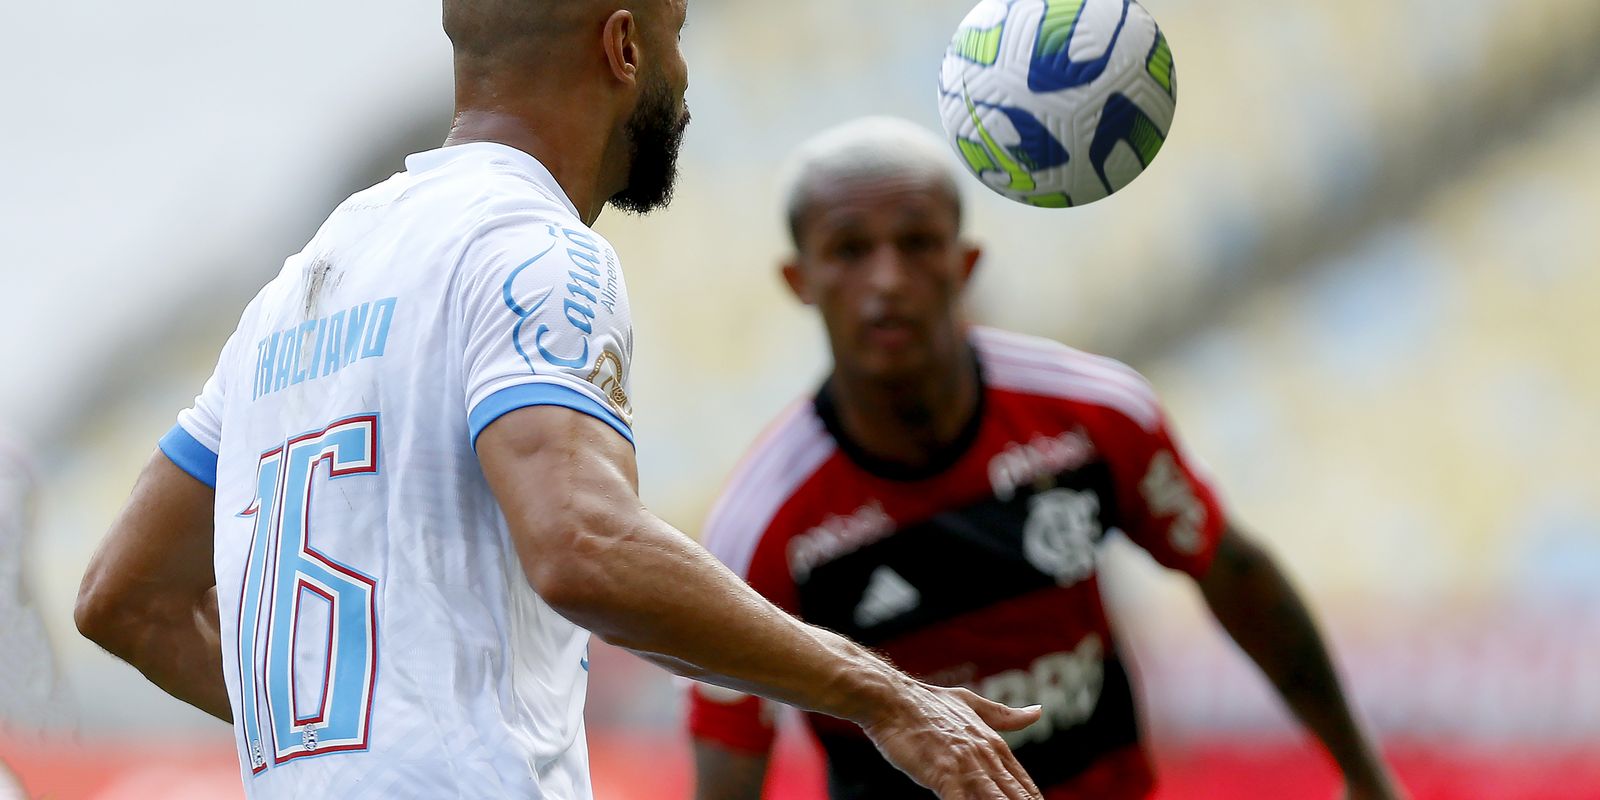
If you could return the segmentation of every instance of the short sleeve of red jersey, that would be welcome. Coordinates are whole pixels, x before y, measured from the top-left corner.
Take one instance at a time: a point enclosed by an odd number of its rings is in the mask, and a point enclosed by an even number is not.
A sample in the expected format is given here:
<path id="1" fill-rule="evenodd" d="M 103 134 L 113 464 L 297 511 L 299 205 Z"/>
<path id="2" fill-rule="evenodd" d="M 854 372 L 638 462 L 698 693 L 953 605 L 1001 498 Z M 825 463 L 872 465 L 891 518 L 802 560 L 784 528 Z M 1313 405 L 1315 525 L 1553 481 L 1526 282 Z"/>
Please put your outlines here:
<path id="1" fill-rule="evenodd" d="M 691 734 L 697 740 L 715 743 L 734 750 L 754 754 L 766 754 L 770 749 L 775 737 L 776 706 L 762 698 L 712 685 L 697 682 L 692 685 L 689 698 L 688 723 Z"/>
<path id="2" fill-rule="evenodd" d="M 1148 382 L 1124 366 L 1128 380 L 1140 396 L 1140 413 L 1127 413 L 1114 406 L 1104 407 L 1103 429 L 1099 443 L 1112 469 L 1117 498 L 1118 524 L 1125 534 L 1165 566 L 1185 572 L 1197 578 L 1205 575 L 1227 523 L 1220 497 L 1204 469 L 1185 452 Z"/>

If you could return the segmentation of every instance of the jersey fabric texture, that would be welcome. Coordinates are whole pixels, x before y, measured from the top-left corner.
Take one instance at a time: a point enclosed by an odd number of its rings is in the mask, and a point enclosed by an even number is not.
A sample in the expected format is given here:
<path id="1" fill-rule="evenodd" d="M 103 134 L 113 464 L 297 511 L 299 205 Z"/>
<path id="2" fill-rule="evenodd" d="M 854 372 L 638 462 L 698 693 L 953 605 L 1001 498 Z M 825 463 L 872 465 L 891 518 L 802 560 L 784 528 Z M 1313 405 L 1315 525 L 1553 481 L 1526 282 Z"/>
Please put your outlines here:
<path id="1" fill-rule="evenodd" d="M 412 155 L 402 173 L 341 203 L 313 238 L 249 304 L 202 392 L 160 444 L 173 463 L 216 489 L 215 557 L 224 663 L 246 791 L 250 798 L 591 798 L 584 729 L 588 633 L 555 613 L 532 590 L 473 450 L 478 433 L 503 414 L 527 406 L 558 405 L 598 418 L 632 441 L 627 375 L 633 344 L 621 267 L 610 245 L 587 227 L 548 171 L 534 157 L 500 144 L 474 143 Z"/>
<path id="2" fill-rule="evenodd" d="M 877 462 L 844 436 L 826 384 L 812 402 L 794 406 L 754 445 L 711 513 L 705 535 L 708 548 L 764 595 L 793 614 L 874 647 L 907 672 L 938 685 L 962 685 L 1010 706 L 1043 705 L 1042 720 L 1005 738 L 1049 799 L 1146 797 L 1154 782 L 1140 739 L 1132 687 L 1100 600 L 1095 548 L 1108 531 L 1118 528 L 1163 564 L 1199 577 L 1206 571 L 1226 521 L 1217 493 L 1176 443 L 1148 382 L 1124 365 L 1040 339 L 976 327 L 969 332 L 982 388 L 978 413 L 951 448 L 925 470 L 911 471 Z M 932 797 L 883 760 L 856 727 L 822 715 L 806 716 L 828 759 L 830 793 L 835 800 Z M 773 711 L 764 700 L 697 684 L 689 702 L 693 735 L 739 751 L 765 752 L 773 741 Z"/>

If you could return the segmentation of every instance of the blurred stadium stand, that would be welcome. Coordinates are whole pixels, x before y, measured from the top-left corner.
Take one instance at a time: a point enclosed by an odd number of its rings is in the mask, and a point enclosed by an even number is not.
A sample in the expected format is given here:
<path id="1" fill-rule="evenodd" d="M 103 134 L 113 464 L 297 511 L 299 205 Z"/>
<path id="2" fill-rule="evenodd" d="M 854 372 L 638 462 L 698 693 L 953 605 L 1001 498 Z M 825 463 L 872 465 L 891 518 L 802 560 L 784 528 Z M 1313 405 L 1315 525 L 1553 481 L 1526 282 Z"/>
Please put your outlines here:
<path id="1" fill-rule="evenodd" d="M 989 248 L 971 299 L 975 318 L 1125 358 L 1153 378 L 1194 449 L 1210 462 L 1238 515 L 1284 559 L 1321 612 L 1362 708 L 1392 748 L 1415 798 L 1600 798 L 1600 493 L 1596 488 L 1600 414 L 1600 5 L 1592 0 L 1148 1 L 1175 47 L 1181 97 L 1176 128 L 1156 166 L 1117 198 L 1063 214 L 1023 209 L 972 188 L 971 232 Z M 448 61 L 433 2 L 329 5 L 293 0 L 264 11 L 177 1 L 157 10 L 106 5 L 93 20 L 45 3 L 8 10 L 0 61 L 14 77 L 51 56 L 54 32 L 71 30 L 90 57 L 63 63 L 49 81 L 15 79 L 19 109 L 56 114 L 48 131 L 13 123 L 4 237 L 15 249 L 0 310 L 5 374 L 29 378 L 0 383 L 0 418 L 19 430 L 37 474 L 37 531 L 25 575 L 6 539 L 0 581 L 24 577 L 36 596 L 13 595 L 43 618 L 59 674 L 25 679 L 47 656 L 36 643 L 0 652 L 0 755 L 36 794 L 57 798 L 238 797 L 237 772 L 226 729 L 171 701 L 75 635 L 69 609 L 83 564 L 153 443 L 204 379 L 241 306 L 342 195 L 376 180 L 443 136 Z M 697 0 L 686 36 L 694 117 L 675 209 L 648 220 L 609 215 L 600 223 L 627 263 L 638 331 L 635 391 L 646 502 L 691 532 L 739 452 L 777 408 L 820 378 L 821 332 L 782 292 L 773 267 L 783 252 L 777 162 L 806 135 L 861 113 L 895 113 L 934 127 L 933 71 L 967 0 L 776 3 Z M 1332 797 L 1334 776 L 1184 587 L 1124 544 L 1106 552 L 1109 598 L 1138 664 L 1167 798 Z M 600 798 L 682 798 L 688 771 L 672 681 L 618 651 L 596 650 L 590 709 Z M 772 797 L 816 797 L 814 758 L 802 737 L 790 737 Z M 58 694 L 24 707 L 23 681 Z M 69 99 L 106 96 L 90 115 Z M 22 519 L 9 493 L 0 517 Z M 0 640 L 23 629 L 6 618 Z"/>

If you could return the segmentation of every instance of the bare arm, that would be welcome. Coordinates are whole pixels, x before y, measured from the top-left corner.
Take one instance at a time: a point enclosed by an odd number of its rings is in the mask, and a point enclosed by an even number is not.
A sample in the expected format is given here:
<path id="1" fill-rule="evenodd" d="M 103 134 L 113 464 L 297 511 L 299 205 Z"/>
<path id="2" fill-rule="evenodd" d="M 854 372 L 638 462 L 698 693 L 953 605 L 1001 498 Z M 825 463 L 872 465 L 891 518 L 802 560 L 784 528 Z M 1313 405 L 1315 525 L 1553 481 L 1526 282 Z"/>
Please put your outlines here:
<path id="1" fill-rule="evenodd" d="M 612 644 L 648 654 L 677 673 L 857 722 L 894 764 L 945 798 L 1038 798 L 1037 790 L 993 729 L 1019 729 L 1037 719 L 1037 710 L 1020 711 L 986 701 L 967 691 L 923 686 L 845 638 L 798 621 L 766 601 L 696 543 L 647 511 L 638 498 L 636 468 L 631 447 L 602 421 L 561 407 L 537 406 L 510 412 L 487 426 L 476 443 L 487 479 L 505 513 L 529 582 L 554 609 Z"/>
<path id="2" fill-rule="evenodd" d="M 1295 714 L 1323 742 L 1343 772 L 1352 798 L 1390 799 L 1402 796 L 1367 735 L 1354 717 L 1324 643 L 1311 614 L 1271 556 L 1232 527 L 1220 540 L 1213 565 L 1199 583 L 1202 593 L 1219 622 L 1265 674 Z"/>
<path id="3" fill-rule="evenodd" d="M 695 800 L 760 800 L 768 768 L 769 753 L 752 754 L 734 750 L 706 740 L 697 740 L 694 744 L 696 771 Z"/>
<path id="4" fill-rule="evenodd" d="M 231 710 L 223 676 L 213 560 L 213 490 L 175 466 L 159 451 L 152 456 L 139 477 L 131 495 L 92 558 L 80 586 L 73 619 L 82 634 L 136 668 L 165 692 L 222 720 L 231 722 Z"/>

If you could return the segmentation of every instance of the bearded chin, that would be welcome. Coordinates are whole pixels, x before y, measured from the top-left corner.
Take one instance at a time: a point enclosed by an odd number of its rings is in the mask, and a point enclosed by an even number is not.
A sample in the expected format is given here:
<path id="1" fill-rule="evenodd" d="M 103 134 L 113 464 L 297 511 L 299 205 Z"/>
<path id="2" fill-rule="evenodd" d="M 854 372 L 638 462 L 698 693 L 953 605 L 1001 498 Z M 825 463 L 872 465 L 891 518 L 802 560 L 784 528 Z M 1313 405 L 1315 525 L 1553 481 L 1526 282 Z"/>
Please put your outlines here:
<path id="1" fill-rule="evenodd" d="M 677 176 L 677 160 L 689 119 L 688 112 L 678 113 L 678 106 L 665 84 L 657 82 L 648 87 L 625 127 L 631 147 L 631 161 L 626 187 L 609 200 L 611 206 L 628 213 L 645 214 L 670 204 Z"/>

